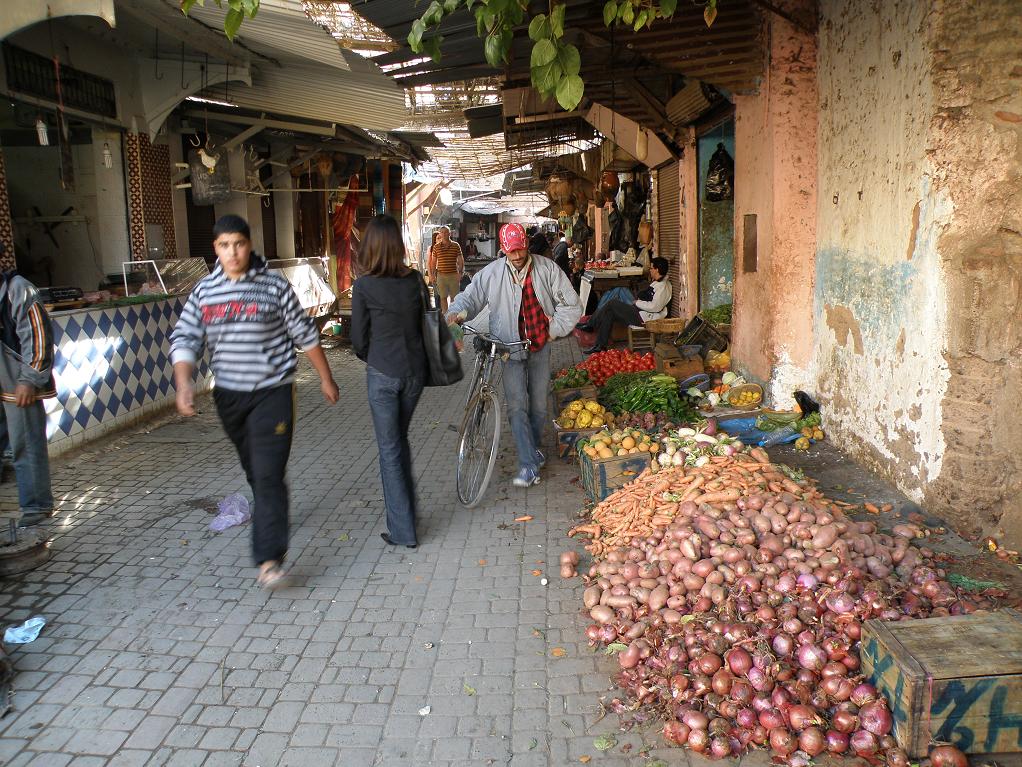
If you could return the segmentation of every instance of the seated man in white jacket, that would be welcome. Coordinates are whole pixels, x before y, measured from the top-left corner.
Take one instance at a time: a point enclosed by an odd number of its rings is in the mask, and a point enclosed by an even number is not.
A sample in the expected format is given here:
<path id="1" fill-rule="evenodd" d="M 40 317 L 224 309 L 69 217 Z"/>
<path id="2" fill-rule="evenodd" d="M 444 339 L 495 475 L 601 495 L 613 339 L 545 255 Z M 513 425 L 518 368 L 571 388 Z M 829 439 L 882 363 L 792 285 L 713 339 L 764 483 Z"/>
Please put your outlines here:
<path id="1" fill-rule="evenodd" d="M 665 317 L 672 297 L 672 289 L 667 277 L 669 263 L 665 258 L 657 257 L 652 260 L 650 267 L 652 298 L 648 300 L 637 300 L 631 303 L 619 300 L 610 300 L 596 311 L 582 328 L 589 332 L 595 331 L 597 335 L 596 341 L 593 347 L 584 351 L 585 355 L 592 354 L 606 349 L 615 321 L 630 325 L 643 325 L 646 321 Z"/>

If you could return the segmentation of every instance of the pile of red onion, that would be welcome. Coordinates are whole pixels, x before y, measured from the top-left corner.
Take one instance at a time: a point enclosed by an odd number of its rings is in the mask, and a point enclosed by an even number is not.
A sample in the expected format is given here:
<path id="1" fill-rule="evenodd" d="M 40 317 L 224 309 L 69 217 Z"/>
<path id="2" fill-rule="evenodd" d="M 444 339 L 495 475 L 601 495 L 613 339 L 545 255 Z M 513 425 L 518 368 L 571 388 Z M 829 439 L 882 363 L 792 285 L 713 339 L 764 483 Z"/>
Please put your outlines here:
<path id="1" fill-rule="evenodd" d="M 673 523 L 612 552 L 589 570 L 583 603 L 593 623 L 585 631 L 592 644 L 618 651 L 622 697 L 612 699 L 610 707 L 634 723 L 661 719 L 666 740 L 716 758 L 739 755 L 751 747 L 766 747 L 795 767 L 824 752 L 856 755 L 897 767 L 906 767 L 909 760 L 892 735 L 892 717 L 885 699 L 861 677 L 858 647 L 862 621 L 871 618 L 895 620 L 966 613 L 992 605 L 982 597 L 967 597 L 956 591 L 930 563 L 934 552 L 913 545 L 914 526 L 898 526 L 896 535 L 878 534 L 874 523 L 848 520 L 816 492 L 806 492 L 804 500 L 787 493 L 745 495 L 736 502 L 712 506 L 683 502 Z"/>

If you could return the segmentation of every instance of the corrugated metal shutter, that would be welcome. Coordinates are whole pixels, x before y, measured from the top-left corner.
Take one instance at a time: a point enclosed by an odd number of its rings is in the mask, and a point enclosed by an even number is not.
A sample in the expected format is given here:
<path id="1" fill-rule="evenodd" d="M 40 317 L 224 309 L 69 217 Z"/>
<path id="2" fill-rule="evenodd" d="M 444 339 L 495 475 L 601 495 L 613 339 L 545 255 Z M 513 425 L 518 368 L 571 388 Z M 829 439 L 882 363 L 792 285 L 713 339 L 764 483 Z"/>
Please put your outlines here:
<path id="1" fill-rule="evenodd" d="M 369 61 L 354 61 L 360 57 L 353 54 L 351 71 L 346 72 L 322 65 L 286 62 L 281 68 L 264 64 L 253 67 L 251 86 L 231 86 L 229 100 L 240 107 L 259 112 L 275 113 L 333 123 L 340 123 L 376 131 L 392 131 L 408 123 L 404 91 Z M 203 91 L 203 96 L 216 99 L 224 98 L 224 87 Z"/>
<path id="2" fill-rule="evenodd" d="M 670 262 L 669 276 L 673 293 L 669 316 L 674 317 L 680 316 L 680 307 L 684 300 L 683 288 L 680 228 L 680 162 L 674 162 L 657 171 L 657 244 L 656 255 L 667 258 Z"/>

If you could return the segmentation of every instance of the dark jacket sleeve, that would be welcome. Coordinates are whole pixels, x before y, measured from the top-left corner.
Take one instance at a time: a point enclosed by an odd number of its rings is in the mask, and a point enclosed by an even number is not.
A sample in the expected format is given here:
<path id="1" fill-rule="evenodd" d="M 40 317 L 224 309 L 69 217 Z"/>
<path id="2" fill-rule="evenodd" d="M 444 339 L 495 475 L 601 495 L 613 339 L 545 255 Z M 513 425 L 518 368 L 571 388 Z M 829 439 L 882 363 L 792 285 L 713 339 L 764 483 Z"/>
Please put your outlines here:
<path id="1" fill-rule="evenodd" d="M 28 384 L 38 389 L 49 388 L 52 384 L 52 368 L 54 360 L 54 342 L 50 319 L 44 308 L 37 288 L 23 278 L 15 277 L 8 289 L 11 300 L 11 308 L 20 343 L 21 353 L 21 362 L 17 376 L 18 383 Z"/>
<path id="2" fill-rule="evenodd" d="M 369 350 L 370 326 L 370 313 L 360 286 L 356 280 L 352 293 L 351 339 L 354 352 L 360 360 L 367 361 Z"/>

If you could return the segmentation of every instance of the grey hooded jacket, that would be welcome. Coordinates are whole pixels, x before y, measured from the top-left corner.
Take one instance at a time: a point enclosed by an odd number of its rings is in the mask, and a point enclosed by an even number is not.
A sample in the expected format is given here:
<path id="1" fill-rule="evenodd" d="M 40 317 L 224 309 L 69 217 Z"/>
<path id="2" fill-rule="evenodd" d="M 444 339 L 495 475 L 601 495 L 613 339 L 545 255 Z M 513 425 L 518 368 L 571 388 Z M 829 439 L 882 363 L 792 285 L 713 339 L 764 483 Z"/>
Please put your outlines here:
<path id="1" fill-rule="evenodd" d="M 37 288 L 29 281 L 13 272 L 0 274 L 0 336 L 2 340 L 2 353 L 0 357 L 0 398 L 7 402 L 15 402 L 15 388 L 22 383 L 32 387 L 35 400 L 56 396 L 54 377 L 52 371 L 54 360 L 54 341 L 50 319 L 44 307 Z"/>
<path id="2" fill-rule="evenodd" d="M 490 333 L 508 343 L 520 341 L 518 326 L 522 297 L 522 288 L 512 276 L 506 256 L 502 256 L 476 274 L 467 288 L 455 297 L 448 310 L 449 314 L 465 312 L 469 321 L 488 306 L 490 310 Z M 531 264 L 532 284 L 538 300 L 550 322 L 549 329 L 551 340 L 569 335 L 582 315 L 581 301 L 568 278 L 555 262 L 545 257 L 533 255 Z M 511 356 L 521 359 L 525 356 L 524 352 L 518 352 Z"/>

